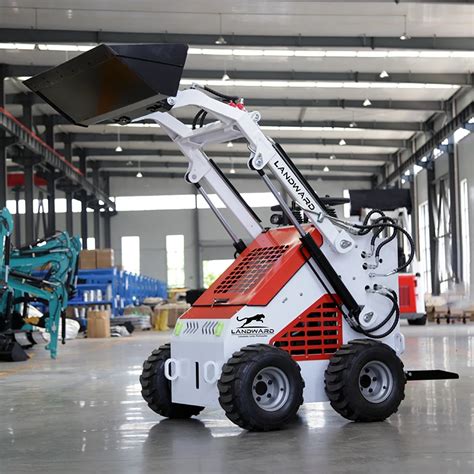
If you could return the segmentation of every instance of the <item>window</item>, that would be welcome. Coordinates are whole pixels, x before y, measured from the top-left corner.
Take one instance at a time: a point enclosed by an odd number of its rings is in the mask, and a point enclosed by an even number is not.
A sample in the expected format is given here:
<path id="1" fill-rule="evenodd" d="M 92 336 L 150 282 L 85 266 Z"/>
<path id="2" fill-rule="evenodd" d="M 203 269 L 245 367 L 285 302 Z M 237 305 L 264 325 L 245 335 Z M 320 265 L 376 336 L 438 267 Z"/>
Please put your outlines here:
<path id="1" fill-rule="evenodd" d="M 166 247 L 167 269 L 167 279 L 168 287 L 173 288 L 181 288 L 185 286 L 184 252 L 184 235 L 166 235 Z"/>
<path id="2" fill-rule="evenodd" d="M 462 272 L 466 295 L 470 294 L 470 248 L 469 225 L 469 191 L 467 179 L 463 179 L 460 183 L 460 200 L 461 222 L 462 248 Z"/>
<path id="3" fill-rule="evenodd" d="M 351 205 L 350 202 L 344 204 L 343 207 L 344 218 L 346 218 L 346 219 L 350 218 Z M 344 189 L 343 192 L 343 197 L 346 198 L 350 198 L 350 193 L 348 189 Z"/>
<path id="4" fill-rule="evenodd" d="M 421 273 L 423 280 L 425 290 L 427 293 L 431 293 L 431 270 L 430 247 L 429 226 L 428 203 L 426 201 L 419 205 L 419 224 L 420 246 L 420 255 Z"/>
<path id="5" fill-rule="evenodd" d="M 223 259 L 219 260 L 203 260 L 203 283 L 205 288 L 209 288 L 216 279 L 233 263 L 234 259 Z"/>
<path id="6" fill-rule="evenodd" d="M 441 293 L 446 292 L 449 288 L 452 280 L 451 257 L 451 228 L 449 211 L 450 205 L 449 187 L 446 179 L 442 179 L 439 183 L 438 205 L 437 216 L 437 230 L 436 235 L 438 242 L 438 253 L 439 271 L 440 291 Z"/>
<path id="7" fill-rule="evenodd" d="M 93 237 L 88 237 L 87 240 L 87 249 L 90 250 L 94 250 L 96 249 L 96 245 L 95 238 Z M 79 239 L 81 243 L 81 247 L 83 248 L 82 242 L 82 238 L 79 238 Z"/>
<path id="8" fill-rule="evenodd" d="M 123 236 L 121 239 L 121 256 L 123 269 L 132 273 L 140 274 L 140 236 Z"/>

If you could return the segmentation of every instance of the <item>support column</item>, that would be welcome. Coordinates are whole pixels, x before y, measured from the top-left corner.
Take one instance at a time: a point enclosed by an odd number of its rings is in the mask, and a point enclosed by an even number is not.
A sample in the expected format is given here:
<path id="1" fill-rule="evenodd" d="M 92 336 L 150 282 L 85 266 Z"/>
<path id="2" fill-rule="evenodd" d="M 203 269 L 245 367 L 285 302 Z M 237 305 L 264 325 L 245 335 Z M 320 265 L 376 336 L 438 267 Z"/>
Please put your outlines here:
<path id="1" fill-rule="evenodd" d="M 412 167 L 411 172 L 410 191 L 412 203 L 411 222 L 411 234 L 413 239 L 415 243 L 415 253 L 417 260 L 420 256 L 419 249 L 420 249 L 419 234 L 418 230 L 419 228 L 418 203 L 417 187 L 417 183 L 416 178 L 414 167 Z"/>
<path id="2" fill-rule="evenodd" d="M 34 175 L 33 164 L 29 160 L 24 162 L 24 187 L 25 209 L 25 243 L 32 243 L 34 240 L 34 215 L 33 210 L 34 188 Z"/>
<path id="3" fill-rule="evenodd" d="M 6 164 L 7 152 L 6 154 L 7 145 L 4 139 L 6 134 L 0 130 L 0 210 L 6 207 L 7 195 L 7 169 Z M 0 108 L 5 106 L 5 84 L 4 80 L 6 75 L 6 65 L 0 65 Z"/>
<path id="4" fill-rule="evenodd" d="M 18 249 L 22 244 L 21 233 L 21 218 L 19 206 L 19 202 L 21 197 L 21 188 L 17 186 L 14 189 L 16 207 L 15 208 L 16 212 L 14 218 L 14 231 L 15 245 Z"/>
<path id="5" fill-rule="evenodd" d="M 25 242 L 30 243 L 34 241 L 34 214 L 33 210 L 34 188 L 34 174 L 33 157 L 30 152 L 26 152 L 23 159 L 24 177 L 24 188 L 25 210 Z M 32 103 L 32 94 L 27 94 L 24 99 L 22 120 L 23 124 L 31 130 L 33 126 Z"/>
<path id="6" fill-rule="evenodd" d="M 56 220 L 55 201 L 56 197 L 55 176 L 54 171 L 51 171 L 48 176 L 47 181 L 48 205 L 48 234 L 53 234 L 56 230 Z"/>
<path id="7" fill-rule="evenodd" d="M 459 167 L 456 146 L 454 142 L 453 136 L 450 136 L 448 144 L 449 185 L 450 191 L 450 216 L 451 238 L 451 264 L 453 276 L 453 281 L 455 284 L 462 281 L 462 246 L 460 242 L 460 206 L 459 183 Z"/>
<path id="8" fill-rule="evenodd" d="M 56 221 L 55 200 L 56 196 L 55 169 L 50 169 L 47 179 L 48 207 L 48 233 L 53 234 L 56 230 Z M 48 116 L 44 116 L 45 120 L 45 141 L 51 148 L 55 149 L 54 132 L 54 116 L 50 115 Z"/>
<path id="9" fill-rule="evenodd" d="M 73 235 L 74 230 L 73 229 L 73 223 L 72 200 L 72 191 L 68 190 L 65 194 L 66 198 L 66 229 L 69 235 Z M 72 142 L 70 134 L 66 134 L 64 141 L 64 156 L 66 160 L 70 163 L 72 162 Z"/>
<path id="10" fill-rule="evenodd" d="M 101 245 L 101 235 L 100 212 L 100 207 L 98 202 L 94 210 L 94 233 L 96 248 L 98 249 L 102 248 Z M 96 188 L 100 189 L 100 169 L 94 161 L 92 167 L 93 173 L 92 177 L 93 183 Z"/>
<path id="11" fill-rule="evenodd" d="M 7 195 L 7 168 L 6 164 L 7 154 L 7 147 L 6 142 L 4 138 L 4 132 L 0 132 L 0 210 L 6 207 Z"/>
<path id="12" fill-rule="evenodd" d="M 83 249 L 88 249 L 88 243 L 87 245 L 88 235 L 88 222 L 87 209 L 88 199 L 86 191 L 82 190 L 81 193 L 81 229 L 82 245 Z M 80 170 L 85 177 L 87 174 L 87 157 L 83 149 L 80 153 Z"/>
<path id="13" fill-rule="evenodd" d="M 434 163 L 430 163 L 427 169 L 428 208 L 429 230 L 431 274 L 431 291 L 433 295 L 439 295 L 440 291 L 440 286 L 438 266 L 438 240 L 436 237 L 436 227 L 435 215 L 437 206 L 436 201 L 436 185 L 435 178 Z"/>
<path id="14" fill-rule="evenodd" d="M 104 214 L 104 248 L 111 248 L 111 216 L 109 210 L 107 209 Z M 104 190 L 107 196 L 110 196 L 110 177 L 107 172 L 104 176 Z"/>

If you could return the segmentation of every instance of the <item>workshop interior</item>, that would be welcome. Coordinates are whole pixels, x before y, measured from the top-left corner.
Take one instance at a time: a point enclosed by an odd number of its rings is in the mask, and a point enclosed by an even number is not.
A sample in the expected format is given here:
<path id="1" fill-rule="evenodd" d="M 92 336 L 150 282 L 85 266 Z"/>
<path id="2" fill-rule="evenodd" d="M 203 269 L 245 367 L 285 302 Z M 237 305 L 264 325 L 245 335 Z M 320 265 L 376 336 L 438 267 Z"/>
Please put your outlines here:
<path id="1" fill-rule="evenodd" d="M 2 465 L 10 472 L 217 472 L 310 472 L 318 463 L 324 472 L 472 472 L 474 319 L 470 233 L 474 222 L 474 88 L 474 4 L 463 0 L 290 2 L 184 1 L 172 6 L 163 1 L 0 1 L 0 360 Z M 337 455 L 333 445 L 342 443 L 345 455 Z"/>

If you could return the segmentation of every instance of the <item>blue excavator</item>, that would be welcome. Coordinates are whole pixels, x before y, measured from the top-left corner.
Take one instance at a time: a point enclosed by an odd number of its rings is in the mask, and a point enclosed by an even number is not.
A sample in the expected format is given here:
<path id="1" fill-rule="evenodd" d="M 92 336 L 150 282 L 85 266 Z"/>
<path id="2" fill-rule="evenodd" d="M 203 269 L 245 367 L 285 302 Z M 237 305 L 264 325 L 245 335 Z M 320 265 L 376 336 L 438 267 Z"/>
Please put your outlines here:
<path id="1" fill-rule="evenodd" d="M 78 268 L 78 259 L 81 248 L 81 244 L 78 236 L 70 237 L 67 232 L 59 232 L 20 248 L 13 248 L 11 242 L 13 227 L 12 215 L 5 207 L 0 214 L 0 361 L 23 361 L 29 359 L 27 354 L 18 340 L 26 337 L 33 345 L 36 341 L 34 336 L 42 327 L 50 337 L 46 347 L 53 359 L 57 357 L 60 321 L 62 317 L 62 342 L 65 343 L 65 310 L 69 300 L 74 294 Z M 41 317 L 30 317 L 29 308 L 36 304 L 40 304 L 48 310 Z"/>

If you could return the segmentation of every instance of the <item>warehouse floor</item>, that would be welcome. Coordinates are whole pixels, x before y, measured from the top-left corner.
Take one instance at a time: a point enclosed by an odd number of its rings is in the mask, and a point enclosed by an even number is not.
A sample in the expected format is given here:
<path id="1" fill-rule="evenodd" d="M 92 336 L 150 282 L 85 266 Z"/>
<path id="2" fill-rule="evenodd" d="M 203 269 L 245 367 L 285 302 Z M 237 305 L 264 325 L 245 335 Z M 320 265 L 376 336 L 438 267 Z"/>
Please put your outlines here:
<path id="1" fill-rule="evenodd" d="M 410 368 L 441 368 L 460 372 L 460 381 L 414 382 L 408 385 L 406 397 L 398 413 L 387 422 L 374 424 L 356 424 L 347 422 L 334 412 L 328 404 L 305 405 L 300 411 L 300 416 L 288 430 L 263 434 L 244 432 L 227 420 L 220 409 L 205 410 L 199 418 L 184 422 L 165 420 L 151 412 L 142 400 L 138 380 L 142 362 L 151 350 L 167 339 L 168 335 L 142 333 L 126 339 L 72 341 L 62 350 L 58 361 L 49 361 L 45 351 L 36 349 L 30 362 L 13 364 L 0 363 L 0 434 L 1 472 L 94 473 L 152 473 L 296 472 L 327 473 L 339 472 L 364 473 L 471 473 L 474 469 L 473 440 L 474 418 L 474 325 L 403 327 L 408 342 L 404 365 Z"/>

